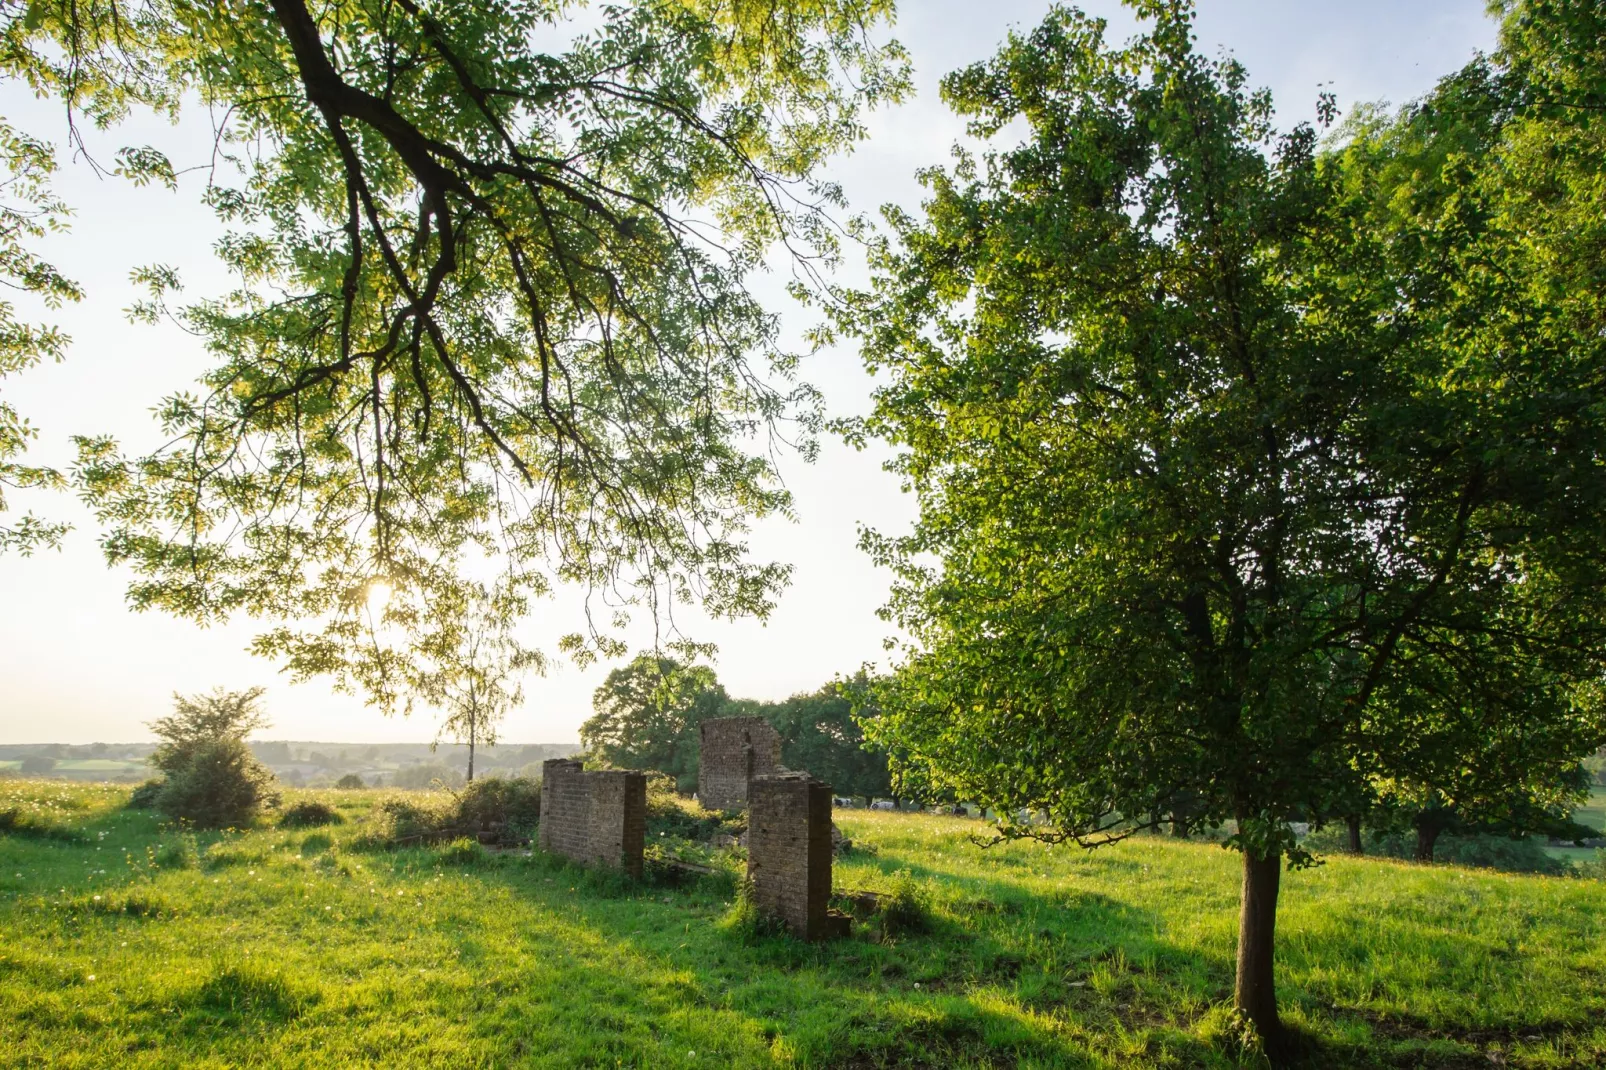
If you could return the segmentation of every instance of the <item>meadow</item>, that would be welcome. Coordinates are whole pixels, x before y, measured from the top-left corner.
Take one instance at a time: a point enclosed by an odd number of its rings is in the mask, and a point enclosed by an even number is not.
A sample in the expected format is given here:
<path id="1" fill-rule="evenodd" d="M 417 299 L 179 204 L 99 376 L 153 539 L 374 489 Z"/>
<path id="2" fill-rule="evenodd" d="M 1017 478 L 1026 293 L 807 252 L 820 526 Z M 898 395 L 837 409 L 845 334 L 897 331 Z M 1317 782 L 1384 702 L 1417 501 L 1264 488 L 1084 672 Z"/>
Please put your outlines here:
<path id="1" fill-rule="evenodd" d="M 895 936 L 871 919 L 845 941 L 809 946 L 784 937 L 753 938 L 727 924 L 735 884 L 718 876 L 678 886 L 661 879 L 635 885 L 525 852 L 493 853 L 467 842 L 402 850 L 362 849 L 363 817 L 384 792 L 291 792 L 288 801 L 323 799 L 346 819 L 329 827 L 191 834 L 124 806 L 126 788 L 8 778 L 0 791 L 0 1062 L 7 1066 L 808 1067 L 1216 1067 L 1245 1061 L 1229 1019 L 1239 874 L 1237 857 L 1210 843 L 1144 838 L 1093 853 L 1021 842 L 984 849 L 971 842 L 986 827 L 972 818 L 840 810 L 836 820 L 856 846 L 834 869 L 838 889 L 887 889 L 905 870 L 929 898 L 929 929 Z M 1315 1066 L 1587 1066 L 1606 1060 L 1606 882 L 1338 857 L 1285 877 L 1279 931 L 1279 995 Z"/>

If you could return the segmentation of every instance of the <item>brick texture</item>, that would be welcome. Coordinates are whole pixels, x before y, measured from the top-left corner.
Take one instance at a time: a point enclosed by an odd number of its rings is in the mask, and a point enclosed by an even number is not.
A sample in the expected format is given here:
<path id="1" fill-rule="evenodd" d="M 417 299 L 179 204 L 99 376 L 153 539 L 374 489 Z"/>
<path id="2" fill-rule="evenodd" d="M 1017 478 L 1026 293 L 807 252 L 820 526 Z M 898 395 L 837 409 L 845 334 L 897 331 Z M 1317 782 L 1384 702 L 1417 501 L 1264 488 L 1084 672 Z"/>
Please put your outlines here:
<path id="1" fill-rule="evenodd" d="M 780 760 L 781 740 L 773 727 L 761 717 L 736 717 L 703 721 L 700 725 L 700 744 L 698 786 L 698 799 L 707 809 L 740 810 L 747 806 L 750 782 L 756 777 L 771 775 L 783 771 Z"/>
<path id="2" fill-rule="evenodd" d="M 803 773 L 784 773 L 755 777 L 749 786 L 748 873 L 759 912 L 783 921 L 794 934 L 808 941 L 831 936 L 832 925 L 827 910 L 832 884 L 832 799 L 830 787 Z"/>
<path id="3" fill-rule="evenodd" d="M 538 844 L 541 850 L 559 854 L 584 864 L 621 869 L 634 878 L 642 877 L 645 833 L 646 776 L 639 772 L 610 770 L 586 772 L 578 760 L 552 759 L 544 762 Z"/>

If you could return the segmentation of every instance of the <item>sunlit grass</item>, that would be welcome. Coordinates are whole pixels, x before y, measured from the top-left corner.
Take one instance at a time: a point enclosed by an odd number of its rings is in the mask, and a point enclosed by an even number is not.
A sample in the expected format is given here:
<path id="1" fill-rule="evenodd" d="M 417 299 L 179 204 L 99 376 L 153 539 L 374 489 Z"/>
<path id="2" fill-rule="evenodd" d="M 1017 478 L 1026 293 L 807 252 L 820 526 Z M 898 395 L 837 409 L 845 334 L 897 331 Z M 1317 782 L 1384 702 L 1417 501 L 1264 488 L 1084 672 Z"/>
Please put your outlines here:
<path id="1" fill-rule="evenodd" d="M 836 865 L 837 888 L 885 888 L 902 868 L 927 885 L 933 914 L 931 932 L 879 943 L 865 926 L 854 939 L 818 947 L 775 938 L 749 944 L 717 923 L 728 907 L 725 886 L 631 887 L 539 857 L 477 856 L 459 847 L 370 853 L 349 848 L 378 792 L 294 792 L 336 805 L 348 820 L 331 828 L 204 834 L 163 827 L 154 816 L 119 809 L 126 792 L 100 786 L 0 780 L 0 809 L 29 815 L 0 839 L 0 1043 L 7 1064 L 73 1067 L 210 1065 L 579 1066 L 1231 1066 L 1223 1022 L 1230 991 L 1238 877 L 1236 857 L 1212 845 L 1147 838 L 1091 854 L 1021 842 L 982 850 L 969 841 L 985 827 L 970 819 L 839 811 L 844 832 L 865 848 Z M 1315 1065 L 1431 1065 L 1500 1056 L 1515 1066 L 1590 1065 L 1606 1056 L 1602 883 L 1339 858 L 1285 879 L 1278 966 L 1286 1015 L 1318 1044 Z"/>

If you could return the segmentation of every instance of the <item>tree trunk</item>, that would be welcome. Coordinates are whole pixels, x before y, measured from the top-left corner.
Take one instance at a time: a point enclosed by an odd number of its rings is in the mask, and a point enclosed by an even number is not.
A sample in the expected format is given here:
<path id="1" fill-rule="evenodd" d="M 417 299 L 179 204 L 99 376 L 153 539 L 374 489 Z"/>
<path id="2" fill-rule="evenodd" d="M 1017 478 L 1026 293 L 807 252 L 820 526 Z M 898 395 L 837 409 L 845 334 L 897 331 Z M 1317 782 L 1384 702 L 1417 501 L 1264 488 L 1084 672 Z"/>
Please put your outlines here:
<path id="1" fill-rule="evenodd" d="M 1347 836 L 1348 840 L 1347 845 L 1348 852 L 1355 855 L 1360 855 L 1364 853 L 1361 834 L 1362 830 L 1360 814 L 1346 816 Z"/>
<path id="2" fill-rule="evenodd" d="M 469 720 L 468 753 L 467 782 L 472 783 L 474 776 L 475 738 L 475 716 L 471 714 Z"/>
<path id="3" fill-rule="evenodd" d="M 1279 855 L 1259 860 L 1246 850 L 1243 854 L 1243 877 L 1240 926 L 1236 967 L 1235 1006 L 1254 1026 L 1269 1054 L 1281 1048 L 1282 1026 L 1278 1014 L 1274 983 L 1273 956 L 1277 900 L 1280 885 L 1281 859 Z"/>
<path id="4" fill-rule="evenodd" d="M 1414 859 L 1419 862 L 1432 862 L 1434 858 L 1434 852 L 1436 841 L 1442 829 L 1438 822 L 1428 821 L 1422 821 L 1417 824 L 1417 838 Z"/>
<path id="5" fill-rule="evenodd" d="M 1171 832 L 1173 837 L 1178 838 L 1187 839 L 1190 834 L 1189 821 L 1185 815 L 1173 814 L 1171 818 Z"/>

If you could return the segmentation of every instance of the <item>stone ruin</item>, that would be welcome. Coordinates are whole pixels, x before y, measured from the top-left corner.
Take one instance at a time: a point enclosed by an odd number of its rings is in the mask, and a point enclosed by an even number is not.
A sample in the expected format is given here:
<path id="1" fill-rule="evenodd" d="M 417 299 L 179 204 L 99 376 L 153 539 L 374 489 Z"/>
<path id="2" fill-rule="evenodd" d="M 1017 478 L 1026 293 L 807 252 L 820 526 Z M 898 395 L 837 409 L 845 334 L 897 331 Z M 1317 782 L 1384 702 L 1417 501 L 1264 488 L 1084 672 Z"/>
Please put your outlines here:
<path id="1" fill-rule="evenodd" d="M 763 717 L 749 716 L 706 720 L 699 725 L 700 745 L 698 783 L 698 800 L 705 808 L 720 810 L 740 810 L 748 805 L 750 784 L 756 778 L 781 772 L 781 740 L 774 728 Z"/>
<path id="2" fill-rule="evenodd" d="M 646 805 L 646 776 L 641 772 L 619 770 L 585 771 L 580 761 L 569 759 L 550 759 L 544 762 L 538 840 L 539 849 L 558 854 L 580 863 L 620 869 L 633 878 L 642 877 Z"/>
<path id="3" fill-rule="evenodd" d="M 805 773 L 786 772 L 756 776 L 747 785 L 748 817 L 748 874 L 758 912 L 780 920 L 797 936 L 809 941 L 846 934 L 850 923 L 847 916 L 827 909 L 832 889 L 832 799 L 830 787 Z"/>

